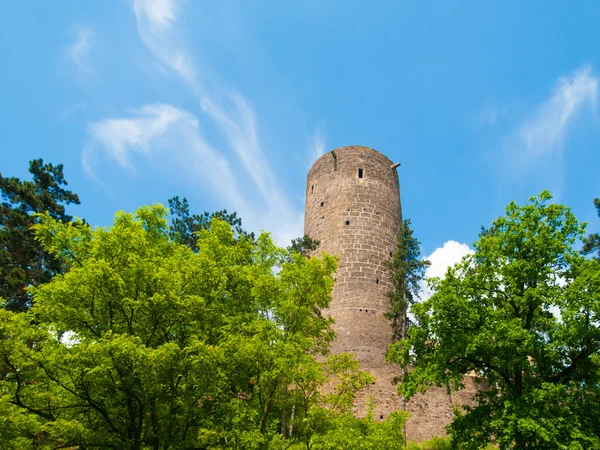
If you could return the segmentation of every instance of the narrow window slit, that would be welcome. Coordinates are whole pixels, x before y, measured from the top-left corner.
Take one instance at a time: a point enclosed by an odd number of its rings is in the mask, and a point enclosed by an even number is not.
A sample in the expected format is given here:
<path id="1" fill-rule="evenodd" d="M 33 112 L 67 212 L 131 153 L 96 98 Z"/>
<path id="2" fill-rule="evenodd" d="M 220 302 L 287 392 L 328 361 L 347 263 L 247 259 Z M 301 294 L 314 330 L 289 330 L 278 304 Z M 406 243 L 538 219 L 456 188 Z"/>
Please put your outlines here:
<path id="1" fill-rule="evenodd" d="M 322 207 L 324 206 L 324 202 L 322 201 L 320 204 L 321 208 Z"/>
<path id="2" fill-rule="evenodd" d="M 376 284 L 379 284 L 379 279 L 376 279 Z"/>
<path id="3" fill-rule="evenodd" d="M 346 222 L 345 220 L 345 225 L 350 225 L 350 221 L 348 219 Z"/>
<path id="4" fill-rule="evenodd" d="M 314 183 L 311 187 L 311 193 L 314 193 Z"/>
<path id="5" fill-rule="evenodd" d="M 358 168 L 358 178 L 362 179 L 363 177 L 363 170 L 362 168 Z"/>

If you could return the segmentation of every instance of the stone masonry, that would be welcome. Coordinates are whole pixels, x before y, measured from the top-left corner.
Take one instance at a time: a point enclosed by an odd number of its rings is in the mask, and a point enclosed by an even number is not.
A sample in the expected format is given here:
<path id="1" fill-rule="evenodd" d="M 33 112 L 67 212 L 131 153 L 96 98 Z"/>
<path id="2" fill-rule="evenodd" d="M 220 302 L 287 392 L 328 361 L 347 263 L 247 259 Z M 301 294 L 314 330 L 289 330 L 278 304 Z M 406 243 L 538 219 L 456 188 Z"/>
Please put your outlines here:
<path id="1" fill-rule="evenodd" d="M 401 374 L 398 368 L 385 362 L 385 354 L 392 335 L 390 324 L 383 314 L 387 311 L 388 300 L 385 294 L 392 288 L 384 263 L 395 249 L 397 232 L 402 219 L 398 174 L 394 162 L 375 150 L 360 146 L 349 146 L 331 151 L 320 157 L 309 170 L 307 181 L 304 233 L 321 242 L 317 252 L 324 251 L 339 258 L 331 305 L 325 312 L 335 319 L 334 329 L 338 335 L 330 350 L 334 353 L 349 352 L 357 356 L 363 370 L 368 370 L 377 381 L 360 396 L 355 412 L 360 415 L 364 414 L 366 399 L 371 396 L 375 399 L 375 418 L 382 419 L 391 411 L 406 408 L 412 415 L 407 424 L 408 439 L 419 441 L 444 434 L 444 426 L 449 423 L 455 404 L 469 403 L 475 388 L 473 382 L 467 379 L 465 391 L 449 394 L 444 389 L 434 388 L 416 396 L 404 405 L 392 381 Z"/>

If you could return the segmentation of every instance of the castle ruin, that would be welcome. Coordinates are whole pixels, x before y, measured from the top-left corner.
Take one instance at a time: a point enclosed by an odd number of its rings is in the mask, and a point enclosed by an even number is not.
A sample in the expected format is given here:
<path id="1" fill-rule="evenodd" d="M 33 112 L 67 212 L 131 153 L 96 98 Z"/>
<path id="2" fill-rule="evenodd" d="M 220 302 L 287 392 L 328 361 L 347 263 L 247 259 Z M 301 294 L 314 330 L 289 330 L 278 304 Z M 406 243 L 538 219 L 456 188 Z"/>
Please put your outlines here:
<path id="1" fill-rule="evenodd" d="M 392 340 L 392 329 L 384 314 L 388 308 L 387 292 L 392 289 L 385 263 L 396 249 L 396 238 L 402 219 L 399 180 L 397 172 L 398 165 L 374 149 L 360 146 L 349 146 L 330 151 L 319 158 L 309 170 L 307 179 L 304 233 L 321 242 L 317 252 L 324 251 L 339 258 L 331 305 L 324 313 L 333 317 L 337 337 L 331 348 L 332 353 L 348 352 L 355 354 L 363 370 L 368 370 L 377 380 L 361 394 L 355 409 L 358 415 L 364 414 L 367 398 L 373 397 L 375 402 L 375 419 L 382 419 L 391 411 L 405 409 L 412 414 L 407 424 L 407 439 L 418 441 L 444 435 L 444 427 L 452 420 L 454 405 L 470 403 L 475 390 L 472 380 L 465 380 L 467 388 L 459 393 L 448 393 L 445 389 L 431 388 L 424 394 L 419 394 L 404 404 L 392 381 L 401 375 L 399 368 L 384 361 L 386 351 Z"/>

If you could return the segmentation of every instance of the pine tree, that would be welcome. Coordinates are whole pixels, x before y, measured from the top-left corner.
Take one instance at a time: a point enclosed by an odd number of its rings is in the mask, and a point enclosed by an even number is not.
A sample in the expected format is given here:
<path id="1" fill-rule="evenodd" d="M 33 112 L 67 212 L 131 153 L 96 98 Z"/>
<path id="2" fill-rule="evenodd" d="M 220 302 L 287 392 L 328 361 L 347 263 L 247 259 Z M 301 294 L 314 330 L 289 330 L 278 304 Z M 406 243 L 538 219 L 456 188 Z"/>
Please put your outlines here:
<path id="1" fill-rule="evenodd" d="M 584 239 L 584 246 L 582 252 L 584 254 L 591 254 L 596 253 L 595 258 L 600 260 L 600 233 L 591 233 L 588 237 Z M 600 198 L 595 198 L 594 202 L 599 218 L 600 216 Z"/>
<path id="2" fill-rule="evenodd" d="M 63 165 L 44 164 L 41 158 L 29 162 L 29 171 L 33 177 L 33 181 L 23 181 L 15 177 L 4 177 L 0 172 L 0 190 L 3 201 L 0 205 L 0 295 L 3 307 L 15 311 L 25 311 L 31 306 L 31 295 L 25 290 L 29 286 L 37 286 L 50 280 L 56 274 L 62 272 L 60 261 L 48 254 L 35 239 L 31 226 L 36 223 L 35 213 L 42 213 L 47 211 L 52 218 L 65 222 L 71 221 L 72 217 L 65 213 L 65 205 L 80 203 L 77 195 L 62 187 L 68 184 L 63 175 Z"/>
<path id="3" fill-rule="evenodd" d="M 419 248 L 420 242 L 415 238 L 410 219 L 405 219 L 400 228 L 397 238 L 397 247 L 387 265 L 393 287 L 387 294 L 390 301 L 386 318 L 392 322 L 393 334 L 393 340 L 397 341 L 406 338 L 406 333 L 409 323 L 407 314 L 408 308 L 418 300 L 421 289 L 421 284 L 424 279 L 425 272 L 431 263 L 421 257 Z"/>

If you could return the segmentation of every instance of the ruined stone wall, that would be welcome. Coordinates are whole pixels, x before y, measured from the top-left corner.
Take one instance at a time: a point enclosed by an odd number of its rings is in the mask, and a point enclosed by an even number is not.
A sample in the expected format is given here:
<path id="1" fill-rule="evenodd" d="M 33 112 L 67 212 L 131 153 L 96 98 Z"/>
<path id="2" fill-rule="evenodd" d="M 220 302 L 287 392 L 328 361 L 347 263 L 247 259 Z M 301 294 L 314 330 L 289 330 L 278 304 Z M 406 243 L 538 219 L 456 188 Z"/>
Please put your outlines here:
<path id="1" fill-rule="evenodd" d="M 389 303 L 385 293 L 392 288 L 384 263 L 395 249 L 397 234 L 402 218 L 398 175 L 392 161 L 375 150 L 360 146 L 340 148 L 325 154 L 316 161 L 308 173 L 306 190 L 305 233 L 321 242 L 317 252 L 325 252 L 339 257 L 338 268 L 330 306 L 325 312 L 335 319 L 334 329 L 338 335 L 330 350 L 334 353 L 349 352 L 356 355 L 363 369 L 372 373 L 376 379 L 375 384 L 366 389 L 356 405 L 358 415 L 364 414 L 366 399 L 372 395 L 375 400 L 375 417 L 382 419 L 391 411 L 404 408 L 392 382 L 400 373 L 398 368 L 385 362 L 385 354 L 392 337 L 392 331 L 388 320 L 383 317 Z M 405 407 L 413 416 L 407 424 L 408 439 L 421 440 L 444 434 L 443 427 L 449 423 L 455 403 L 466 402 L 471 395 L 466 392 L 450 396 L 442 389 L 431 389 L 425 394 L 416 395 Z"/>

